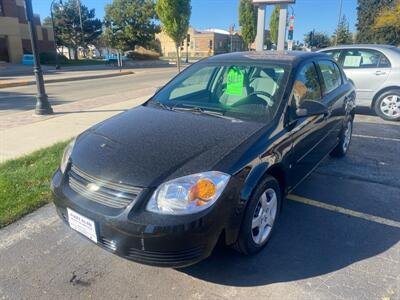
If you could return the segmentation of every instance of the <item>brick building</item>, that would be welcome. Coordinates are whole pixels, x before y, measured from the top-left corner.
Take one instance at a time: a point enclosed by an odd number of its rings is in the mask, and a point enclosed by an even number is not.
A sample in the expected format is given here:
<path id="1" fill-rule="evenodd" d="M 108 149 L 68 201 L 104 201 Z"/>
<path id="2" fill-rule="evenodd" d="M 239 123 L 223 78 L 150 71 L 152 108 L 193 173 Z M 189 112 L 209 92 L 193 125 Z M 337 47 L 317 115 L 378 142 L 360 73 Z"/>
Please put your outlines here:
<path id="1" fill-rule="evenodd" d="M 0 61 L 5 61 L 13 63 L 21 63 L 21 61 L 23 54 L 31 53 L 31 45 L 28 25 L 25 10 L 25 0 L 0 0 Z M 34 15 L 34 23 L 36 27 L 38 38 L 38 46 L 40 52 L 54 52 L 54 35 L 51 27 L 42 26 L 38 15 Z"/>
<path id="2" fill-rule="evenodd" d="M 197 30 L 191 27 L 188 32 L 190 39 L 188 50 L 190 57 L 203 57 L 230 52 L 230 51 L 235 52 L 247 50 L 245 44 L 241 36 L 235 32 L 231 33 L 227 31 L 219 29 Z M 176 57 L 176 53 L 175 44 L 169 36 L 166 33 L 162 32 L 156 35 L 156 39 L 160 42 L 161 51 L 163 56 L 168 57 Z M 182 47 L 181 55 L 186 55 L 186 46 Z"/>

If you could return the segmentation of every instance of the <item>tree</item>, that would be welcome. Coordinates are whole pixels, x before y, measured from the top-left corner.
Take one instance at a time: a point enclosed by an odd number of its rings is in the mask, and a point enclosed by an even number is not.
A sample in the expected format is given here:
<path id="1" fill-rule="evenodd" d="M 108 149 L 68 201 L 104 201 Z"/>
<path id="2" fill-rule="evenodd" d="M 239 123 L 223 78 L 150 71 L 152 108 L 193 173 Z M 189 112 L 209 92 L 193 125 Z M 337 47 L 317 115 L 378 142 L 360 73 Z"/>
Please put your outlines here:
<path id="1" fill-rule="evenodd" d="M 384 7 L 379 13 L 375 20 L 373 28 L 377 32 L 383 31 L 384 32 L 392 32 L 393 39 L 385 42 L 398 46 L 400 43 L 400 0 L 397 0 L 393 7 Z"/>
<path id="2" fill-rule="evenodd" d="M 163 29 L 168 36 L 174 41 L 176 47 L 177 59 L 177 64 L 178 70 L 180 73 L 180 57 L 179 50 L 180 46 L 184 41 L 187 36 L 187 32 L 188 32 L 191 13 L 191 0 L 158 0 L 156 7 L 156 11 L 159 18 L 162 23 Z"/>
<path id="3" fill-rule="evenodd" d="M 155 34 L 159 32 L 159 26 L 155 24 L 156 17 L 155 10 L 155 6 L 153 0 L 113 0 L 112 4 L 105 5 L 104 32 L 104 39 L 111 48 L 116 48 L 124 51 L 133 50 L 138 46 L 147 47 L 151 41 L 155 40 Z"/>
<path id="4" fill-rule="evenodd" d="M 69 49 L 74 49 L 74 59 L 78 59 L 78 47 L 87 47 L 87 45 L 92 44 L 102 34 L 102 22 L 98 19 L 95 18 L 95 10 L 82 5 L 79 0 L 69 0 L 62 4 L 55 4 L 53 8 L 54 22 L 54 33 L 56 37 L 57 45 L 66 47 Z M 43 22 L 47 25 L 52 25 L 51 18 L 47 17 Z M 79 13 L 79 4 L 80 6 L 81 16 Z M 82 20 L 82 29 L 81 26 L 81 18 Z"/>
<path id="5" fill-rule="evenodd" d="M 274 9 L 271 15 L 269 27 L 270 29 L 270 33 L 272 42 L 276 45 L 278 41 L 279 25 L 280 7 L 280 5 L 275 5 Z"/>
<path id="6" fill-rule="evenodd" d="M 357 43 L 388 43 L 395 38 L 395 34 L 389 30 L 382 29 L 378 30 L 374 30 L 373 26 L 375 22 L 375 19 L 379 12 L 385 7 L 391 7 L 396 0 L 358 0 L 358 4 L 357 11 L 358 15 L 357 32 Z"/>
<path id="7" fill-rule="evenodd" d="M 242 37 L 244 41 L 247 45 L 250 50 L 251 45 L 255 40 L 257 32 L 257 8 L 253 5 L 252 0 L 240 0 L 239 7 L 239 24 L 241 27 L 241 31 Z"/>
<path id="8" fill-rule="evenodd" d="M 340 21 L 337 28 L 336 29 L 334 34 L 332 37 L 332 41 L 335 45 L 348 44 L 352 44 L 353 42 L 353 38 L 352 33 L 351 33 L 349 28 L 349 24 L 345 15 L 344 15 Z"/>
<path id="9" fill-rule="evenodd" d="M 331 43 L 330 40 L 329 36 L 325 33 L 319 32 L 315 32 L 315 30 L 313 30 L 306 34 L 304 38 L 304 41 L 309 48 L 315 48 L 319 49 L 329 47 Z"/>

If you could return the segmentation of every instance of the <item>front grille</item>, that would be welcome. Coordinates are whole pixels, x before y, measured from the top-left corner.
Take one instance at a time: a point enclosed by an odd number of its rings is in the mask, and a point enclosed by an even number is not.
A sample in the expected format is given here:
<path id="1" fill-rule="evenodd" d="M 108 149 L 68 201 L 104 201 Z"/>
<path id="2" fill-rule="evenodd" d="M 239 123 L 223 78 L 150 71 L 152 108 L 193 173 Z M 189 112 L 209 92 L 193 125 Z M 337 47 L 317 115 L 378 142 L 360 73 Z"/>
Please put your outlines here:
<path id="1" fill-rule="evenodd" d="M 164 264 L 168 265 L 169 264 L 180 264 L 198 259 L 199 259 L 204 252 L 204 246 L 199 246 L 193 248 L 180 251 L 149 251 L 141 250 L 133 248 L 130 248 L 126 257 L 129 259 L 140 261 L 149 264 L 160 264 L 160 265 Z"/>
<path id="2" fill-rule="evenodd" d="M 112 251 L 116 251 L 117 250 L 117 246 L 115 242 L 111 240 L 109 240 L 105 238 L 101 238 L 100 241 L 101 244 L 106 248 Z"/>
<path id="3" fill-rule="evenodd" d="M 128 185 L 106 181 L 90 175 L 73 165 L 69 173 L 69 187 L 77 193 L 92 201 L 112 208 L 116 208 L 120 209 L 125 208 L 137 199 L 142 189 Z"/>

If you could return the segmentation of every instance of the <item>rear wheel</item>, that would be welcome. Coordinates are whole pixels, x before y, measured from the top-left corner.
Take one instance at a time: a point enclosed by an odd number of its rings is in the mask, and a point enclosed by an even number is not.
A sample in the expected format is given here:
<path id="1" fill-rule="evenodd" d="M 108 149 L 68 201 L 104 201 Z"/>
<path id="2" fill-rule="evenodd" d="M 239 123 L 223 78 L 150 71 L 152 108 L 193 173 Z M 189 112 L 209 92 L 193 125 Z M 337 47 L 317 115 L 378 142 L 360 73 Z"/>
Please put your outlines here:
<path id="1" fill-rule="evenodd" d="M 400 121 L 400 89 L 394 89 L 389 91 L 382 94 L 378 99 L 375 104 L 374 109 L 377 115 L 386 120 L 393 121 Z"/>
<path id="2" fill-rule="evenodd" d="M 281 193 L 279 184 L 275 178 L 268 176 L 258 187 L 249 201 L 240 231 L 238 239 L 234 246 L 235 249 L 244 254 L 248 255 L 257 253 L 264 248 L 269 240 L 274 229 L 275 224 L 280 211 L 281 201 Z"/>
<path id="3" fill-rule="evenodd" d="M 333 157 L 339 157 L 337 158 L 343 157 L 346 155 L 350 145 L 352 136 L 353 128 L 353 119 L 349 118 L 346 123 L 345 127 L 343 129 L 340 137 L 339 138 L 339 142 L 337 146 L 336 146 L 330 154 Z"/>

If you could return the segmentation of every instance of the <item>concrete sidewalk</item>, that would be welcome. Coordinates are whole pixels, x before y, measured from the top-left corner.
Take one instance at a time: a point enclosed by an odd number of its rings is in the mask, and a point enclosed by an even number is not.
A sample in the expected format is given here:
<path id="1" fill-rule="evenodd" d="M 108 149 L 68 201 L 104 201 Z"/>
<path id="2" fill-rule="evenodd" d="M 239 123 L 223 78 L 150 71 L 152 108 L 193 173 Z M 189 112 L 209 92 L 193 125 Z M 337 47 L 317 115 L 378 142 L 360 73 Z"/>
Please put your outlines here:
<path id="1" fill-rule="evenodd" d="M 18 126 L 6 127 L 0 128 L 0 162 L 16 158 L 30 153 L 36 150 L 50 146 L 55 143 L 67 140 L 77 135 L 91 126 L 126 110 L 141 104 L 149 98 L 154 92 L 155 88 L 145 88 L 147 89 L 138 90 L 135 98 L 127 100 L 128 95 L 115 95 L 115 103 L 104 105 L 111 102 L 109 96 L 106 103 L 95 99 L 89 99 L 85 102 L 55 106 L 55 114 L 50 116 L 33 116 L 33 111 L 13 114 L 10 116 Z M 22 119 L 17 116 L 22 114 Z M 34 122 L 30 119 L 35 118 Z"/>
<path id="2" fill-rule="evenodd" d="M 46 83 L 64 82 L 71 81 L 84 80 L 104 78 L 135 74 L 132 70 L 119 70 L 112 69 L 108 70 L 103 70 L 81 71 L 72 71 L 74 72 L 64 71 L 66 72 L 61 71 L 56 73 L 52 73 L 44 75 L 45 84 Z M 3 77 L 0 78 L 0 89 L 3 88 L 15 87 L 20 86 L 33 85 L 36 83 L 35 79 L 33 75 L 29 76 Z"/>

